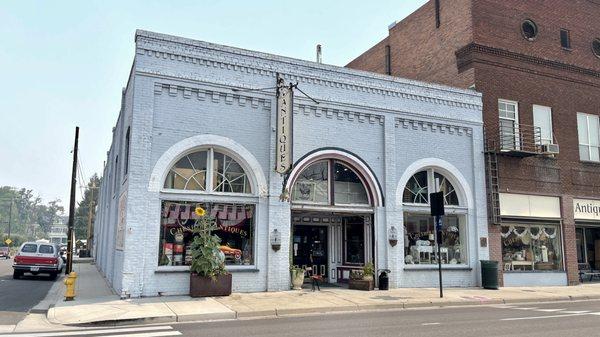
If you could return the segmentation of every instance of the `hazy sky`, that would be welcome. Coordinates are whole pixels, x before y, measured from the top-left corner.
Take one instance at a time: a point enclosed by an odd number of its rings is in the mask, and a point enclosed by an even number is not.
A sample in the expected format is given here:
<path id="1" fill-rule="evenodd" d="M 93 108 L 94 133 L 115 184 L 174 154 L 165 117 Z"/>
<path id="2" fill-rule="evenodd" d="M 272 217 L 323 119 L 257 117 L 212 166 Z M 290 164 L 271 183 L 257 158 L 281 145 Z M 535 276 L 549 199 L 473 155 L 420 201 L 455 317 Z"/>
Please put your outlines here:
<path id="1" fill-rule="evenodd" d="M 428 0 L 276 1 L 247 0 L 227 1 L 50 1 L 0 0 L 0 185 L 31 188 L 46 201 L 60 197 L 66 207 L 68 202 L 74 128 L 80 125 L 80 161 L 86 180 L 93 172 L 101 173 L 120 105 L 121 88 L 125 85 L 134 54 L 134 33 L 137 28 L 314 61 L 316 44 L 323 44 L 323 62 L 342 66 L 387 35 L 387 26 L 395 20 L 401 20 Z"/>

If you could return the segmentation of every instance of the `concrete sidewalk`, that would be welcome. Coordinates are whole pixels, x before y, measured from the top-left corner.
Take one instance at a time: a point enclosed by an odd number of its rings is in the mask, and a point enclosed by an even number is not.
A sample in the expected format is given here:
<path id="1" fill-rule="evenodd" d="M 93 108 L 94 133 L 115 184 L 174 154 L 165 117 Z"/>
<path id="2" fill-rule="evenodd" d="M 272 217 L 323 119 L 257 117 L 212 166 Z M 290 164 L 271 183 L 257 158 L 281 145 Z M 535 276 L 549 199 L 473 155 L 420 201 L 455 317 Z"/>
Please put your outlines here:
<path id="1" fill-rule="evenodd" d="M 81 281 L 88 281 L 78 283 L 78 291 L 80 295 L 75 301 L 67 302 L 60 300 L 46 312 L 48 321 L 54 324 L 78 326 L 95 324 L 118 325 L 135 323 L 196 321 L 230 319 L 249 317 L 273 317 L 298 314 L 387 309 L 404 309 L 420 307 L 433 307 L 553 301 L 568 301 L 594 299 L 600 299 L 600 284 L 587 284 L 569 287 L 534 287 L 502 288 L 498 290 L 486 290 L 479 288 L 449 288 L 444 291 L 445 298 L 439 298 L 439 290 L 435 288 L 405 288 L 386 291 L 359 291 L 340 288 L 324 288 L 319 292 L 313 292 L 309 290 L 253 293 L 236 293 L 227 297 L 193 299 L 187 296 L 174 296 L 121 300 L 115 295 L 107 294 L 108 286 L 102 289 L 100 281 L 105 282 L 92 264 L 80 269 Z"/>

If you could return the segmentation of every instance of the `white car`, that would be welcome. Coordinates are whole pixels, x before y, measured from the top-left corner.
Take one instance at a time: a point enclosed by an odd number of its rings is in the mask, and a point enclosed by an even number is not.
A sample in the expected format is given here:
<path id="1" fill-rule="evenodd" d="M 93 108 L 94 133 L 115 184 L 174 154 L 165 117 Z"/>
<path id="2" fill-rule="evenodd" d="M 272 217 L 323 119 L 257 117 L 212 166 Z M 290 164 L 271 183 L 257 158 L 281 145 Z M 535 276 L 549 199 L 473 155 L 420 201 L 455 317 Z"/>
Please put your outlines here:
<path id="1" fill-rule="evenodd" d="M 60 250 L 57 244 L 37 242 L 26 242 L 21 245 L 17 254 L 14 258 L 13 269 L 14 269 L 13 276 L 14 279 L 19 279 L 25 273 L 30 273 L 34 275 L 43 274 L 49 274 L 52 279 L 56 279 L 57 275 L 61 273 L 64 267 L 63 259 L 60 256 Z"/>

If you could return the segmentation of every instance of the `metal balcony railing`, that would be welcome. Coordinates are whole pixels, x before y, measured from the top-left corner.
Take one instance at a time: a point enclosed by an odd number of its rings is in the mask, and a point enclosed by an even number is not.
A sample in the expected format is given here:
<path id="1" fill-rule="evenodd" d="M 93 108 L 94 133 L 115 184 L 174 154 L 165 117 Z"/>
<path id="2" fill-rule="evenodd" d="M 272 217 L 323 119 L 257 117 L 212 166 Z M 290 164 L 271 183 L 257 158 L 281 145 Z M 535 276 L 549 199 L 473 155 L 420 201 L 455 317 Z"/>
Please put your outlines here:
<path id="1" fill-rule="evenodd" d="M 486 131 L 486 151 L 491 152 L 519 157 L 525 157 L 537 155 L 542 153 L 542 143 L 540 127 L 514 123 L 505 123 L 501 122 L 498 129 L 492 132 Z"/>

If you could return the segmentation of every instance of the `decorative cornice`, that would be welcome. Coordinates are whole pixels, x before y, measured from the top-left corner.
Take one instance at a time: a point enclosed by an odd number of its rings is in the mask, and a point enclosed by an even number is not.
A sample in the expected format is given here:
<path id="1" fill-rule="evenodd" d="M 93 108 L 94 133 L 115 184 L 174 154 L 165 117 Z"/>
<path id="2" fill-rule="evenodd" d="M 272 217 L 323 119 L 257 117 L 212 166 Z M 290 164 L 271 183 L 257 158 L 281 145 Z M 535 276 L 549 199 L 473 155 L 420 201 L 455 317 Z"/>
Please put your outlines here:
<path id="1" fill-rule="evenodd" d="M 379 95 L 397 97 L 431 103 L 473 110 L 481 110 L 481 97 L 477 92 L 398 78 L 345 68 L 294 59 L 198 41 L 149 32 L 138 31 L 136 36 L 137 54 L 178 62 L 182 62 L 223 69 L 272 77 L 279 73 L 289 80 Z"/>
<path id="2" fill-rule="evenodd" d="M 399 118 L 395 118 L 395 127 L 400 128 L 417 130 L 428 131 L 436 133 L 446 133 L 451 135 L 455 134 L 460 136 L 465 135 L 471 137 L 473 133 L 473 129 L 469 127 L 460 126 L 448 124 L 413 119 Z"/>
<path id="3" fill-rule="evenodd" d="M 477 53 L 495 56 L 535 65 L 542 66 L 558 70 L 571 72 L 596 78 L 600 78 L 600 72 L 592 69 L 577 66 L 558 61 L 543 58 L 524 54 L 502 49 L 479 44 L 475 43 L 471 43 L 458 50 L 456 53 L 457 63 L 458 68 L 461 69 L 473 62 L 473 54 Z"/>
<path id="4" fill-rule="evenodd" d="M 200 101 L 210 101 L 214 103 L 224 102 L 226 104 L 236 104 L 240 106 L 246 106 L 254 108 L 259 108 L 261 107 L 266 110 L 271 110 L 271 100 L 244 95 L 230 93 L 213 90 L 208 90 L 177 85 L 156 82 L 154 88 L 154 95 L 161 95 L 165 93 L 173 97 L 179 96 L 188 99 L 196 99 Z"/>
<path id="5" fill-rule="evenodd" d="M 352 122 L 365 123 L 383 125 L 385 120 L 384 116 L 380 115 L 346 110 L 326 107 L 300 104 L 294 104 L 294 114 L 303 114 L 307 116 L 312 115 L 316 117 L 321 117 L 329 119 L 345 120 Z"/>

